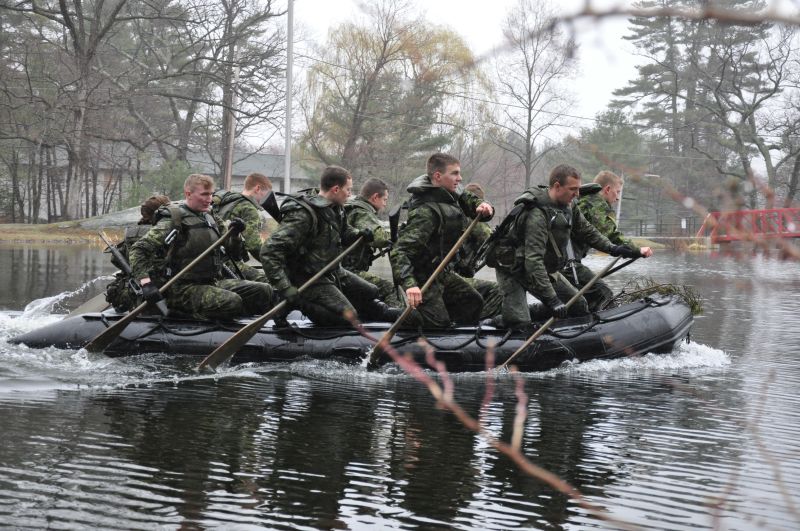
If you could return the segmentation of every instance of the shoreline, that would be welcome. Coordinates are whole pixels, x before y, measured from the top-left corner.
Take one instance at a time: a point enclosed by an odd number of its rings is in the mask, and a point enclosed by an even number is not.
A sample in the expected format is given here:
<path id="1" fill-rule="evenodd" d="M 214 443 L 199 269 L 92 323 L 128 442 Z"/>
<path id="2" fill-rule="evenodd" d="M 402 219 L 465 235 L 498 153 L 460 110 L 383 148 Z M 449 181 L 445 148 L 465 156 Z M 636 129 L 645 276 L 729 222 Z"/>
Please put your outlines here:
<path id="1" fill-rule="evenodd" d="M 0 224 L 0 245 L 9 244 L 37 244 L 60 245 L 72 245 L 79 244 L 105 246 L 97 230 L 80 227 L 77 222 L 62 222 L 47 224 Z M 104 229 L 109 238 L 116 240 L 120 239 L 124 231 L 116 226 Z"/>

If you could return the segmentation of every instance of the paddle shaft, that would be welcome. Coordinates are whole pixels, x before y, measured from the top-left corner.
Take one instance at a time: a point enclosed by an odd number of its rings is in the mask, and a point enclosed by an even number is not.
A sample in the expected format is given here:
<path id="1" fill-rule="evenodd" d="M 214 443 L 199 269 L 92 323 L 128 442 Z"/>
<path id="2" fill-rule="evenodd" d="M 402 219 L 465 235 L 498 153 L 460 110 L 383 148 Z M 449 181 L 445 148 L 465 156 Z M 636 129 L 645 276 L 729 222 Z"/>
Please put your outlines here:
<path id="1" fill-rule="evenodd" d="M 438 276 L 444 269 L 477 225 L 480 220 L 481 215 L 477 215 L 473 220 L 421 288 L 422 297 Z M 368 366 L 374 367 L 379 357 L 383 347 L 389 343 L 413 309 L 410 305 L 406 305 L 405 309 L 397 320 L 380 340 L 370 354 Z"/>
<path id="2" fill-rule="evenodd" d="M 580 298 L 599 280 L 607 274 L 620 258 L 617 257 L 609 263 L 573 296 L 569 300 L 565 305 L 568 308 Z M 531 336 L 498 368 L 500 369 L 504 368 L 519 354 L 526 349 L 556 321 L 555 317 L 551 317 Z"/>
<path id="3" fill-rule="evenodd" d="M 129 323 L 148 307 L 149 302 L 143 302 L 115 323 L 93 339 L 83 348 L 90 352 L 101 352 L 106 348 L 122 333 Z M 196 258 L 180 271 L 170 278 L 159 290 L 161 294 L 165 293 L 167 289 L 192 269 L 196 265 L 224 243 L 232 234 L 231 230 L 230 229 Z"/>
<path id="4" fill-rule="evenodd" d="M 633 258 L 607 271 L 603 276 L 603 278 L 604 278 L 626 267 L 631 264 L 637 260 L 638 260 L 638 256 L 637 258 Z"/>
<path id="5" fill-rule="evenodd" d="M 201 370 L 208 366 L 214 369 L 231 357 L 253 337 L 263 326 L 269 320 L 285 308 L 287 303 L 285 299 L 263 315 L 241 329 L 218 347 L 198 364 L 197 371 Z M 298 288 L 298 294 L 301 293 L 337 266 L 344 257 L 358 247 L 363 242 L 363 235 L 318 272 Z"/>

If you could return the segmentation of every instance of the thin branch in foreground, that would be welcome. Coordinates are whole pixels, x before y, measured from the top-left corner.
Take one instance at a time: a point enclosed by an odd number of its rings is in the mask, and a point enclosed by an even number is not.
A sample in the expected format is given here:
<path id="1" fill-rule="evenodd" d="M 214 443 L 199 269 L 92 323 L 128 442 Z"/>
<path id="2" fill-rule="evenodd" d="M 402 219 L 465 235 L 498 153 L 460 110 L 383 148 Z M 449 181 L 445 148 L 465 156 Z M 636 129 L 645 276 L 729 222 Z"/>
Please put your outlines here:
<path id="1" fill-rule="evenodd" d="M 516 381 L 516 395 L 518 399 L 512 436 L 512 444 L 505 443 L 484 429 L 483 424 L 469 415 L 453 398 L 454 386 L 444 363 L 436 359 L 433 347 L 422 339 L 422 344 L 426 352 L 426 362 L 434 368 L 443 381 L 443 387 L 408 355 L 401 354 L 389 342 L 381 349 L 406 373 L 411 376 L 427 388 L 436 401 L 437 407 L 450 412 L 468 429 L 482 437 L 486 442 L 508 458 L 524 473 L 543 482 L 555 490 L 576 501 L 579 506 L 597 519 L 611 523 L 621 529 L 638 530 L 640 526 L 613 517 L 602 508 L 587 501 L 577 489 L 555 474 L 531 462 L 521 451 L 521 440 L 527 413 L 527 397 L 524 392 L 524 383 L 517 373 L 513 373 Z M 378 340 L 366 331 L 351 313 L 344 315 L 362 336 L 377 344 Z M 488 366 L 486 375 L 494 375 L 493 367 Z M 492 395 L 484 396 L 484 405 L 491 401 Z"/>

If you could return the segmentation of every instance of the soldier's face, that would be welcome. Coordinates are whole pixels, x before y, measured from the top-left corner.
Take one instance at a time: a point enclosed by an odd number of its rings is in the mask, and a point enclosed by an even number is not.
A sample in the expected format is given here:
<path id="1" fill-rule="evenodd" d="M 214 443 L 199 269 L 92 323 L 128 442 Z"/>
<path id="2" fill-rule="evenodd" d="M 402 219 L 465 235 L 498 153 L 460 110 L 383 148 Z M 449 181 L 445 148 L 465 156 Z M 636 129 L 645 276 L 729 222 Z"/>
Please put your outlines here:
<path id="1" fill-rule="evenodd" d="M 195 186 L 190 190 L 184 190 L 186 206 L 197 212 L 204 212 L 208 211 L 212 202 L 212 194 L 213 196 L 212 188 L 205 188 L 201 186 Z"/>
<path id="2" fill-rule="evenodd" d="M 272 190 L 266 187 L 259 184 L 256 187 L 254 196 L 253 196 L 257 203 L 261 204 L 265 200 Z"/>
<path id="3" fill-rule="evenodd" d="M 352 179 L 348 178 L 344 186 L 335 185 L 330 191 L 329 200 L 336 204 L 341 206 L 345 204 L 347 200 L 350 196 L 352 188 Z"/>
<path id="4" fill-rule="evenodd" d="M 389 195 L 387 189 L 383 194 L 375 193 L 370 197 L 369 201 L 375 208 L 379 212 L 387 206 L 388 202 Z"/>
<path id="5" fill-rule="evenodd" d="M 432 179 L 432 183 L 442 187 L 451 192 L 455 192 L 462 179 L 459 164 L 452 164 L 447 166 L 443 172 L 434 172 Z"/>
<path id="6" fill-rule="evenodd" d="M 615 185 L 607 185 L 603 190 L 606 201 L 611 205 L 617 202 L 621 194 L 622 188 L 622 184 L 620 183 Z"/>
<path id="7" fill-rule="evenodd" d="M 562 206 L 567 206 L 578 196 L 581 182 L 579 178 L 569 176 L 563 185 L 557 182 L 552 185 L 550 195 L 552 200 L 556 203 Z"/>

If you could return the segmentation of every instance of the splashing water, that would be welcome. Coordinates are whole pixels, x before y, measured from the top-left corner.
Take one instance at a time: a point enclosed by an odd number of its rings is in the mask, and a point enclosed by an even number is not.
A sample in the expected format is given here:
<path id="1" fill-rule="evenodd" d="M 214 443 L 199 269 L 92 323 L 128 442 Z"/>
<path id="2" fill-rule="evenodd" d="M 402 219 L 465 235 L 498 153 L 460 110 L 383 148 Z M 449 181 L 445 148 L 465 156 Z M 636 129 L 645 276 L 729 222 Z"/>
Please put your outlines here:
<path id="1" fill-rule="evenodd" d="M 94 286 L 97 282 L 112 280 L 114 277 L 110 275 L 103 275 L 86 282 L 73 291 L 66 291 L 52 296 L 34 300 L 29 303 L 19 317 L 26 318 L 44 317 L 54 313 L 59 313 L 64 310 L 64 302 L 81 295 Z"/>

